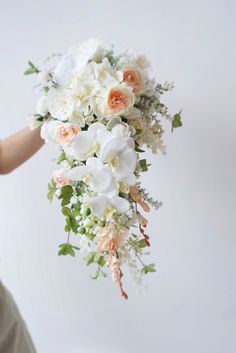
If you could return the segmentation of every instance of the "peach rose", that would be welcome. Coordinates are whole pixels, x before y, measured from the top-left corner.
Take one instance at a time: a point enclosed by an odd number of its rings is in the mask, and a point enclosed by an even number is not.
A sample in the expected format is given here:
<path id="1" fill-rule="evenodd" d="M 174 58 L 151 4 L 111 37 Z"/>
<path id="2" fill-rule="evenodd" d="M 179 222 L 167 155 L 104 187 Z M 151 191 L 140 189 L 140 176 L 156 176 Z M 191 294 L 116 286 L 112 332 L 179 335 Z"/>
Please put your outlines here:
<path id="1" fill-rule="evenodd" d="M 135 93 L 139 93 L 141 91 L 142 79 L 141 75 L 139 70 L 131 67 L 126 67 L 123 72 L 123 81 L 125 82 L 133 88 L 133 92 Z"/>
<path id="2" fill-rule="evenodd" d="M 70 123 L 64 123 L 56 128 L 56 138 L 58 143 L 63 146 L 67 146 L 71 144 L 75 138 L 79 130 L 79 127 Z"/>
<path id="3" fill-rule="evenodd" d="M 112 224 L 108 224 L 108 225 L 102 228 L 101 229 L 99 233 L 99 238 L 97 250 L 100 251 L 109 251 L 116 250 L 116 249 L 124 244 L 127 233 L 126 231 L 118 231 L 114 225 Z"/>
<path id="4" fill-rule="evenodd" d="M 69 178 L 67 177 L 66 172 L 64 169 L 59 169 L 53 172 L 53 179 L 58 186 L 70 185 L 71 183 Z"/>
<path id="5" fill-rule="evenodd" d="M 134 103 L 135 102 L 135 98 L 133 94 L 128 87 L 117 86 L 119 87 L 114 87 L 109 90 L 107 97 L 107 101 L 108 113 L 115 115 L 119 115 L 126 112 Z"/>

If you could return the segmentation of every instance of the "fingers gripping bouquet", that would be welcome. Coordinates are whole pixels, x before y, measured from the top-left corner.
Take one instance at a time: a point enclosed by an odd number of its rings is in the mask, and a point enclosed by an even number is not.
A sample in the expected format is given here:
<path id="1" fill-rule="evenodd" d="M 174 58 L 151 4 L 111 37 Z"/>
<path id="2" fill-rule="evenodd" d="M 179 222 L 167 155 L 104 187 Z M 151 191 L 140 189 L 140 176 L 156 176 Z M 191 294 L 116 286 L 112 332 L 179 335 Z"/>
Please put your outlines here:
<path id="1" fill-rule="evenodd" d="M 152 206 L 158 209 L 162 203 L 153 200 L 139 182 L 140 174 L 148 170 L 149 165 L 141 153 L 150 148 L 153 153 L 165 153 L 165 146 L 162 139 L 163 134 L 162 121 L 168 119 L 173 129 L 182 125 L 180 113 L 170 115 L 167 108 L 161 101 L 162 94 L 172 89 L 174 85 L 167 83 L 161 85 L 149 76 L 149 64 L 145 56 L 126 51 L 116 55 L 113 48 L 106 48 L 99 40 L 91 39 L 69 49 L 65 55 L 59 57 L 57 64 L 51 69 L 41 71 L 30 62 L 25 74 L 36 73 L 41 96 L 37 104 L 37 113 L 29 118 L 31 127 L 42 125 L 41 134 L 45 141 L 51 141 L 59 147 L 58 166 L 49 185 L 48 197 L 51 202 L 54 195 L 60 200 L 62 213 L 65 217 L 65 230 L 68 234 L 66 243 L 59 245 L 59 255 L 68 255 L 75 256 L 75 252 L 79 251 L 86 254 L 84 258 L 87 265 L 95 264 L 98 269 L 90 276 L 94 279 L 106 276 L 106 268 L 111 272 L 112 278 L 118 285 L 123 297 L 128 298 L 122 283 L 122 265 L 127 264 L 135 281 L 142 285 L 141 275 L 156 271 L 154 264 L 145 264 L 142 258 L 143 253 L 150 244 L 149 237 L 146 233 L 147 220 L 144 215 Z M 71 243 L 70 236 L 73 232 L 76 236 L 76 246 Z"/>

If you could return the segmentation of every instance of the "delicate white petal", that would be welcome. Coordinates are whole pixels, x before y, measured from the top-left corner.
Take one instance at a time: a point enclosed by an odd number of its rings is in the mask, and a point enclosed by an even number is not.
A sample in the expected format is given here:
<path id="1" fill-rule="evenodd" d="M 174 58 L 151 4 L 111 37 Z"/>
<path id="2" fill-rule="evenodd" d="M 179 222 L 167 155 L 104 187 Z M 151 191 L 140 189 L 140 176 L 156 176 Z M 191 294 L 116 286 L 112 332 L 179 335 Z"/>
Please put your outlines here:
<path id="1" fill-rule="evenodd" d="M 70 75 L 74 68 L 74 62 L 72 58 L 73 57 L 66 55 L 68 56 L 64 56 L 62 60 L 56 67 L 54 71 L 54 77 L 55 81 L 59 83 L 60 85 L 64 85 L 66 84 L 68 80 Z"/>
<path id="2" fill-rule="evenodd" d="M 106 130 L 106 127 L 104 126 L 105 125 L 99 122 L 97 122 L 92 124 L 91 124 L 88 129 L 88 133 L 90 134 L 91 138 L 96 138 L 97 136 L 98 131 L 101 130 L 103 131 Z"/>
<path id="3" fill-rule="evenodd" d="M 129 173 L 119 178 L 118 176 L 118 181 L 123 181 L 121 182 L 127 183 L 125 184 L 132 186 L 130 185 L 135 185 L 137 177 L 136 179 L 136 177 L 134 173 Z"/>
<path id="4" fill-rule="evenodd" d="M 137 158 L 137 153 L 133 150 L 130 148 L 127 149 L 120 153 L 119 158 L 119 164 L 115 172 L 120 175 L 125 175 L 134 172 L 136 168 Z"/>
<path id="5" fill-rule="evenodd" d="M 104 191 L 111 186 L 112 181 L 112 177 L 108 170 L 104 169 L 101 169 L 93 170 L 91 174 L 91 188 L 96 192 L 100 192 Z"/>
<path id="6" fill-rule="evenodd" d="M 125 140 L 121 137 L 115 137 L 113 138 L 108 140 L 100 149 L 100 157 L 105 163 L 110 161 L 110 159 L 114 158 L 117 154 L 126 144 Z"/>
<path id="7" fill-rule="evenodd" d="M 68 171 L 67 174 L 68 178 L 74 181 L 76 181 L 81 180 L 84 176 L 88 175 L 91 171 L 91 167 L 87 166 L 77 166 Z"/>
<path id="8" fill-rule="evenodd" d="M 48 107 L 47 96 L 43 96 L 37 101 L 36 110 L 37 114 L 39 114 L 43 116 L 47 114 L 48 112 Z"/>
<path id="9" fill-rule="evenodd" d="M 104 166 L 100 159 L 99 159 L 95 157 L 90 157 L 92 158 L 88 158 L 87 162 L 86 160 L 86 165 L 89 166 L 90 166 L 97 169 L 99 168 L 103 168 Z"/>
<path id="10" fill-rule="evenodd" d="M 74 149 L 79 160 L 85 160 L 88 158 L 90 150 L 92 146 L 92 142 L 93 142 L 88 132 L 87 131 L 83 131 L 79 133 L 78 133 L 77 137 L 74 141 L 72 145 L 73 149 Z"/>
<path id="11" fill-rule="evenodd" d="M 116 208 L 117 212 L 121 213 L 125 213 L 128 212 L 130 206 L 128 201 L 125 199 L 121 197 L 117 196 L 118 197 L 113 197 L 111 201 L 112 205 Z"/>
<path id="12" fill-rule="evenodd" d="M 96 196 L 98 197 L 94 197 L 91 201 L 91 209 L 92 213 L 99 217 L 103 215 L 104 211 L 108 204 L 108 199 L 104 196 Z"/>

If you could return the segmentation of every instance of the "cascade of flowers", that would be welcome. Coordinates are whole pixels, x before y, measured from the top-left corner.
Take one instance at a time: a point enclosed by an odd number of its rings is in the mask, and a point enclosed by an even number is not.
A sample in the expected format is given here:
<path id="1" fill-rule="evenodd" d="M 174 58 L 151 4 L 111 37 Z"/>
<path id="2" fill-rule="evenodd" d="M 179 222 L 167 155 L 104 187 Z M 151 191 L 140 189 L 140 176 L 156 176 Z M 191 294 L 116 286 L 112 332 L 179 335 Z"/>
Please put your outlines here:
<path id="1" fill-rule="evenodd" d="M 181 112 L 171 115 L 167 107 L 161 100 L 163 94 L 173 88 L 173 84 L 169 83 L 160 84 L 150 76 L 149 63 L 146 57 L 127 50 L 117 54 L 112 46 L 108 48 L 96 39 L 90 39 L 72 47 L 63 55 L 53 56 L 53 67 L 41 70 L 29 61 L 25 75 L 37 74 L 37 88 L 41 95 L 37 103 L 36 113 L 28 118 L 31 129 L 41 125 L 41 136 L 56 145 L 59 152 L 56 163 L 58 167 L 54 172 L 48 187 L 48 198 L 51 202 L 54 196 L 60 201 L 61 211 L 65 218 L 65 230 L 67 234 L 65 243 L 59 245 L 59 255 L 68 255 L 75 256 L 76 251 L 81 253 L 87 265 L 96 265 L 96 271 L 90 275 L 94 279 L 106 277 L 108 272 L 119 288 L 122 296 L 127 299 L 128 297 L 123 287 L 123 266 L 127 266 L 135 282 L 142 286 L 142 275 L 155 271 L 155 264 L 145 262 L 144 258 L 150 245 L 150 240 L 146 230 L 148 222 L 145 215 L 153 207 L 157 209 L 161 206 L 161 202 L 155 201 L 141 184 L 140 179 L 142 172 L 147 172 L 150 165 L 142 155 L 148 148 L 154 153 L 165 153 L 163 121 L 169 121 L 172 130 L 182 125 Z"/>

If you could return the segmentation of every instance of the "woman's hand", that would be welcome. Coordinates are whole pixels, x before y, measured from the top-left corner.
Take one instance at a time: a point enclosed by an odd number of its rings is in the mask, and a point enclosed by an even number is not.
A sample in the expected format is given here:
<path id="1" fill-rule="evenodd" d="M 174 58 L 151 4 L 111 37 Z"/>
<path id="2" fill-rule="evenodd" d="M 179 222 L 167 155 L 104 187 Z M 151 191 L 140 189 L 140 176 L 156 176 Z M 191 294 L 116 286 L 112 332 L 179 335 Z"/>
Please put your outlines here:
<path id="1" fill-rule="evenodd" d="M 41 148 L 44 143 L 40 136 L 40 128 L 37 128 L 31 131 L 28 127 L 9 137 L 4 140 L 0 141 L 0 174 L 5 174 L 9 173 L 19 166 L 23 163 L 33 155 Z"/>

